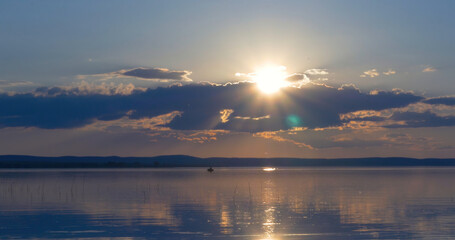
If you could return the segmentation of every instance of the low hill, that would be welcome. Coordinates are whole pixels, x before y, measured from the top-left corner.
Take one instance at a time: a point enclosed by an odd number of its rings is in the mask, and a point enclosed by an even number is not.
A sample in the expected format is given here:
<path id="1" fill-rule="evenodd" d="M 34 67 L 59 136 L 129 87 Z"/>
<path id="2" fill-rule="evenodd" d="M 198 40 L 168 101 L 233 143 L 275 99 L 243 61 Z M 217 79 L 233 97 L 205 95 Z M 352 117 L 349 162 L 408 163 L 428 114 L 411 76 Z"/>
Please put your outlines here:
<path id="1" fill-rule="evenodd" d="M 455 166 L 455 159 L 439 159 L 435 158 L 421 159 L 393 157 L 389 158 L 354 158 L 320 159 L 288 158 L 201 158 L 183 155 L 175 155 L 148 157 L 126 157 L 108 156 L 104 157 L 92 156 L 79 157 L 73 156 L 49 157 L 37 156 L 15 155 L 0 155 L 0 168 L 132 168 L 185 167 L 206 167 L 210 166 L 217 167 L 256 167 L 268 166 L 285 167 L 402 167 L 406 166 L 410 167 L 429 166 Z"/>

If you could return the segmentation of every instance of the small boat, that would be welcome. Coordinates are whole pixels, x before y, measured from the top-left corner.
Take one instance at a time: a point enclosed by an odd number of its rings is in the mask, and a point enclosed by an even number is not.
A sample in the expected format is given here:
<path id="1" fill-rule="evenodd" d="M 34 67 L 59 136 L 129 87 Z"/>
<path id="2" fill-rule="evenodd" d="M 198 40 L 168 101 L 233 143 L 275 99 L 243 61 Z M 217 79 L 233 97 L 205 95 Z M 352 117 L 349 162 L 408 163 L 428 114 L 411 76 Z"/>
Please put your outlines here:
<path id="1" fill-rule="evenodd" d="M 210 167 L 206 170 L 211 173 L 215 170 L 211 167 Z"/>

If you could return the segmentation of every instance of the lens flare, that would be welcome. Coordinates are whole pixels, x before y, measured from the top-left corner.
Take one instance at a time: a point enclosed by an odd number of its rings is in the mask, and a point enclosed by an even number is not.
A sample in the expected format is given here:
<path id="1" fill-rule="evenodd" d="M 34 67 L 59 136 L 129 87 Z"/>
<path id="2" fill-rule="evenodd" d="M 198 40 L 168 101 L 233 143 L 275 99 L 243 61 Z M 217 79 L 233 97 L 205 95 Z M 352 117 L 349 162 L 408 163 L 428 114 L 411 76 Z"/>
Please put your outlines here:
<path id="1" fill-rule="evenodd" d="M 302 121 L 299 116 L 295 115 L 290 115 L 286 118 L 286 122 L 289 127 L 300 127 L 302 125 Z"/>

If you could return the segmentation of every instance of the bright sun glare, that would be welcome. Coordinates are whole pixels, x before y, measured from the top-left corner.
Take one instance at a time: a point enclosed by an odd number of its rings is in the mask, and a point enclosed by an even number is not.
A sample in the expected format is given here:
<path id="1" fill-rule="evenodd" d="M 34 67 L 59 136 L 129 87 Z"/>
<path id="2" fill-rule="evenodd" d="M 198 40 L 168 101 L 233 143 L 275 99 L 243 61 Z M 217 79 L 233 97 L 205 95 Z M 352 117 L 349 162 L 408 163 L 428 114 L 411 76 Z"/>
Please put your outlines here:
<path id="1" fill-rule="evenodd" d="M 270 167 L 267 167 L 263 168 L 263 171 L 269 172 L 277 170 L 275 169 L 277 168 Z"/>
<path id="2" fill-rule="evenodd" d="M 288 86 L 289 83 L 286 80 L 287 74 L 285 66 L 267 66 L 255 72 L 252 78 L 257 85 L 260 91 L 264 93 L 269 94 L 274 93 L 278 91 L 282 88 Z"/>

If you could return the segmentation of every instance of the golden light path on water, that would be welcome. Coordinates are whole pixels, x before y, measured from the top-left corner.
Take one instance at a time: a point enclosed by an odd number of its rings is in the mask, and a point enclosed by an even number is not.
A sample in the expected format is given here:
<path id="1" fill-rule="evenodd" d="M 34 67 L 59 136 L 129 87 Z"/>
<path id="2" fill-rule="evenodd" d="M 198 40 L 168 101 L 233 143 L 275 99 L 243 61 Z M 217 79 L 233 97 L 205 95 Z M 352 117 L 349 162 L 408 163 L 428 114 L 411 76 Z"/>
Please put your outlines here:
<path id="1" fill-rule="evenodd" d="M 0 193 L 1 224 L 0 239 L 33 239 L 46 233 L 49 239 L 110 239 L 123 237 L 127 234 L 136 239 L 186 239 L 226 239 L 274 240 L 315 239 L 328 240 L 359 239 L 451 239 L 455 236 L 454 183 L 455 169 L 437 168 L 414 169 L 404 168 L 377 169 L 369 168 L 277 168 L 273 171 L 263 171 L 273 166 L 258 168 L 217 168 L 214 173 L 207 173 L 205 169 L 107 169 L 37 170 L 1 170 Z M 23 226 L 24 221 L 33 221 L 26 230 Z M 49 217 L 59 220 L 49 225 Z"/>
<path id="2" fill-rule="evenodd" d="M 275 225 L 278 224 L 275 218 L 275 203 L 277 199 L 276 198 L 276 193 L 275 189 L 276 187 L 274 183 L 271 179 L 269 179 L 264 182 L 265 184 L 263 193 L 264 215 L 264 219 L 262 225 L 262 226 L 264 233 L 264 238 L 261 239 L 264 240 L 275 240 L 274 235 L 275 229 Z M 273 168 L 268 168 L 271 169 Z"/>

